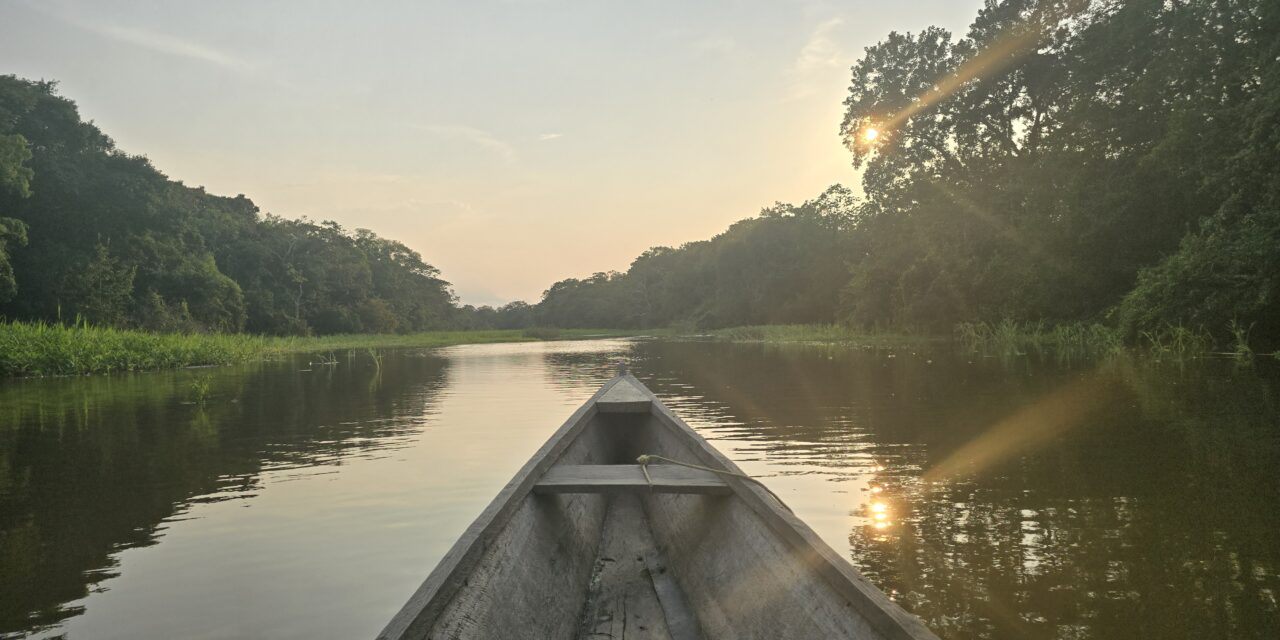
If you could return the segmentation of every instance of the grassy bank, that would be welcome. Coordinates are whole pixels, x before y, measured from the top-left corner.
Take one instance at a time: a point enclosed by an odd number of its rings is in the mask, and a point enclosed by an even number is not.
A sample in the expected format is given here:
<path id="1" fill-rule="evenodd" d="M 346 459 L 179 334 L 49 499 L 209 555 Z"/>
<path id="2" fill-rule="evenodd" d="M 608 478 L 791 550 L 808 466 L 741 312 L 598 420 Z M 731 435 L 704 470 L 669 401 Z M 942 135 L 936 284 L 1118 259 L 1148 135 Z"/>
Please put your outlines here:
<path id="1" fill-rule="evenodd" d="M 900 331 L 872 331 L 844 325 L 775 325 L 736 327 L 710 331 L 707 335 L 722 340 L 779 343 L 834 343 L 878 347 L 915 347 L 927 344 L 952 344 L 967 349 L 985 353 L 1018 354 L 1033 350 L 1063 350 L 1097 352 L 1108 352 L 1125 348 L 1117 332 L 1104 326 L 1095 324 L 1077 324 L 1050 326 L 1042 324 L 1006 321 L 999 323 L 962 323 L 950 334 L 904 332 Z"/>
<path id="2" fill-rule="evenodd" d="M 1118 329 L 1095 323 L 1070 323 L 1055 325 L 1040 323 L 1020 323 L 1006 320 L 999 323 L 962 323 L 955 328 L 955 338 L 962 345 L 972 350 L 990 354 L 1019 355 L 1033 351 L 1098 355 L 1131 352 L 1162 358 L 1228 357 L 1244 361 L 1266 353 L 1256 353 L 1250 342 L 1249 330 L 1233 322 L 1228 328 L 1229 339 L 1219 341 L 1205 329 L 1196 330 L 1179 325 L 1169 325 L 1127 337 Z M 1268 355 L 1280 357 L 1279 352 Z"/>
<path id="3" fill-rule="evenodd" d="M 917 347 L 927 344 L 951 344 L 967 350 L 988 355 L 1015 356 L 1034 352 L 1096 356 L 1127 352 L 1174 358 L 1221 357 L 1247 359 L 1257 355 L 1250 345 L 1247 329 L 1232 326 L 1233 339 L 1227 344 L 1216 343 L 1209 333 L 1172 325 L 1157 331 L 1144 332 L 1128 340 L 1117 329 L 1096 323 L 1055 324 L 1006 321 L 996 323 L 961 323 L 948 335 L 886 331 L 869 331 L 842 325 L 774 325 L 737 327 L 708 331 L 704 335 L 720 340 L 775 343 L 823 343 L 878 347 Z"/>
<path id="4" fill-rule="evenodd" d="M 862 346 L 884 347 L 911 346 L 929 343 L 945 342 L 947 337 L 900 332 L 887 332 L 869 331 L 836 324 L 816 325 L 757 325 L 711 330 L 703 334 L 719 340 L 750 342 L 785 343 L 835 343 Z"/>
<path id="5" fill-rule="evenodd" d="M 962 323 L 955 326 L 954 338 L 960 345 L 973 351 L 989 354 L 1008 355 L 1019 355 L 1034 351 L 1099 355 L 1117 353 L 1126 349 L 1126 345 L 1120 333 L 1111 327 L 1095 323 L 1072 323 L 1053 325 L 1042 323 L 1022 323 L 1007 320 L 997 323 Z"/>
<path id="6" fill-rule="evenodd" d="M 270 337 L 236 334 L 165 334 L 79 325 L 67 326 L 54 324 L 14 322 L 0 324 L 0 377 L 90 374 L 240 363 L 291 353 L 327 352 L 340 350 L 415 347 L 438 347 L 464 344 L 617 337 L 635 334 L 626 331 L 533 329 L 527 330 L 440 331 L 400 335 L 359 334 L 312 337 Z"/>

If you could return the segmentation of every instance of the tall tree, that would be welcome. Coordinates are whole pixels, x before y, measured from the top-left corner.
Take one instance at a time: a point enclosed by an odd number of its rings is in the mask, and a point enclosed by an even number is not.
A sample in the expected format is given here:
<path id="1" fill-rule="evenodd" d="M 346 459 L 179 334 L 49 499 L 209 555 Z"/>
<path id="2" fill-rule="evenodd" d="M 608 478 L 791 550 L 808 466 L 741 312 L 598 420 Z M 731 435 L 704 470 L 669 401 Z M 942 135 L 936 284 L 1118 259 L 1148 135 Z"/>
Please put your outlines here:
<path id="1" fill-rule="evenodd" d="M 33 171 L 25 164 L 32 158 L 26 139 L 19 134 L 6 134 L 0 128 L 0 192 L 6 191 L 24 198 L 30 195 L 29 185 Z M 0 216 L 0 302 L 4 302 L 12 298 L 17 290 L 17 284 L 8 253 L 9 242 L 23 247 L 27 241 L 26 225 L 21 220 Z"/>

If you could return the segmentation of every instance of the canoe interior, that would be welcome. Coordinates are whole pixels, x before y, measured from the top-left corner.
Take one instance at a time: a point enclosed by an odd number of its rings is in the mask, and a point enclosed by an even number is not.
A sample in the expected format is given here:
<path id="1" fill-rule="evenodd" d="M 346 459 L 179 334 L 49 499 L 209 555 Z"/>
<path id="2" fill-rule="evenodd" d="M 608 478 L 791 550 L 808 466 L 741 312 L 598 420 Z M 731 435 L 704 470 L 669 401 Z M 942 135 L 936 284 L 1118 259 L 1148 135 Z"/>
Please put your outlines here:
<path id="1" fill-rule="evenodd" d="M 633 465 L 642 453 L 715 467 L 737 469 L 655 400 L 650 408 L 598 411 L 589 401 L 530 461 L 469 530 L 379 638 L 389 640 L 529 637 L 598 639 L 697 638 L 858 638 L 929 639 L 934 635 L 864 581 L 809 530 L 763 492 L 744 481 L 729 478 L 732 494 L 664 493 L 641 491 L 586 493 L 541 493 L 531 490 L 546 470 L 558 465 Z M 633 385 L 652 397 L 635 378 L 621 376 L 602 389 L 597 399 L 615 384 Z"/>

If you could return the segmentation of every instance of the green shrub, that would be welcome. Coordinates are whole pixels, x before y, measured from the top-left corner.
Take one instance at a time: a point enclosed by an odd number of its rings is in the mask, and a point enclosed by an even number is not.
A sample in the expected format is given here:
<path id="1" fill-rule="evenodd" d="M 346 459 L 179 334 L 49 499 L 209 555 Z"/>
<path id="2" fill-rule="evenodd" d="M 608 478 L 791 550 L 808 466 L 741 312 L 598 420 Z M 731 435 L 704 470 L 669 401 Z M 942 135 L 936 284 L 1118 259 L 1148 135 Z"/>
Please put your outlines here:
<path id="1" fill-rule="evenodd" d="M 1197 232 L 1184 239 L 1177 251 L 1157 265 L 1141 272 L 1136 287 L 1123 300 L 1117 310 L 1120 329 L 1130 340 L 1150 334 L 1167 333 L 1170 326 L 1186 327 L 1192 333 L 1207 334 L 1217 344 L 1231 346 L 1238 341 L 1240 327 L 1248 327 L 1247 337 L 1256 345 L 1270 350 L 1280 345 L 1280 211 L 1264 211 L 1229 220 L 1222 216 L 1212 218 Z"/>

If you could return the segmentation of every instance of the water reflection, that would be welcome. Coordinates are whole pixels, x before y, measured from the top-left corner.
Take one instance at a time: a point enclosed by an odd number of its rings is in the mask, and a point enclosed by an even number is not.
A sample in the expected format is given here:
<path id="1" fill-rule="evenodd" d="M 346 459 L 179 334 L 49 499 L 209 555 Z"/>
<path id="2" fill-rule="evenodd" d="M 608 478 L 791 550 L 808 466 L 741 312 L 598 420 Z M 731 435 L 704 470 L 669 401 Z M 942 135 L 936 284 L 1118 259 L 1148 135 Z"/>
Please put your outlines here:
<path id="1" fill-rule="evenodd" d="M 0 383 L 0 634 L 108 638 L 204 636 L 296 638 L 372 636 L 533 450 L 627 357 L 638 376 L 726 454 L 767 483 L 834 548 L 946 638 L 1271 638 L 1280 636 L 1276 597 L 1280 587 L 1280 403 L 1277 371 L 1212 362 L 1178 366 L 1127 361 L 992 360 L 951 353 L 802 346 L 610 340 L 464 347 L 388 353 L 379 364 L 362 354 L 339 354 L 337 365 L 308 365 L 307 360 L 146 375 Z"/>
<path id="2" fill-rule="evenodd" d="M 654 344 L 639 348 L 655 386 L 694 417 L 701 431 L 755 474 L 770 476 L 796 511 L 838 549 L 846 539 L 852 561 L 874 580 L 947 638 L 1272 638 L 1280 634 L 1276 602 L 1280 545 L 1280 435 L 1275 371 L 1209 362 L 1180 367 L 1123 360 L 1089 362 L 973 359 L 962 355 L 839 349 L 817 346 L 707 345 Z"/>
<path id="3" fill-rule="evenodd" d="M 428 354 L 407 354 L 378 367 L 354 354 L 344 364 L 300 373 L 306 362 L 292 359 L 240 368 L 199 369 L 142 375 L 8 381 L 0 387 L 0 633 L 44 627 L 83 612 L 82 600 L 102 582 L 117 575 L 117 557 L 122 550 L 153 545 L 167 526 L 197 504 L 252 497 L 259 491 L 262 472 L 340 465 L 352 456 L 382 455 L 403 444 L 429 415 L 433 398 L 447 382 L 448 361 Z"/>

